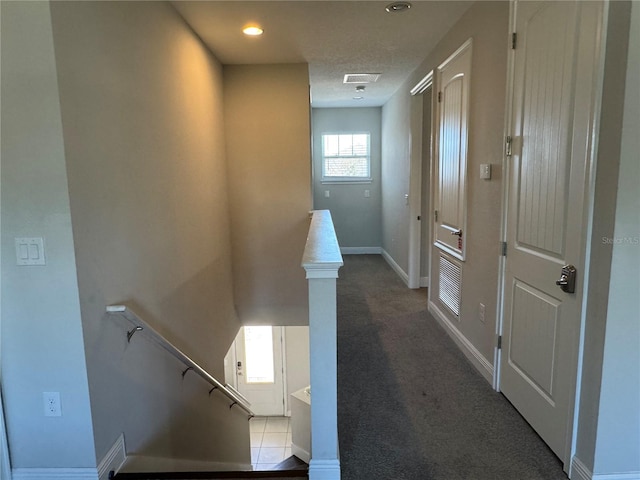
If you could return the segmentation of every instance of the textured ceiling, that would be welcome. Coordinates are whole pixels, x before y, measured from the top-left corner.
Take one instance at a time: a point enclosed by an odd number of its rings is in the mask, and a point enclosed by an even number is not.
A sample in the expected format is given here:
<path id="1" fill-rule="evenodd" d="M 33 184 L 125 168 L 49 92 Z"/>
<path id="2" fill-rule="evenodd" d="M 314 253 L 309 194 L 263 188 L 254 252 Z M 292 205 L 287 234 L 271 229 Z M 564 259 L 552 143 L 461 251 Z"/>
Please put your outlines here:
<path id="1" fill-rule="evenodd" d="M 383 105 L 407 77 L 422 61 L 447 31 L 473 2 L 467 1 L 413 1 L 411 10 L 392 14 L 385 11 L 386 1 L 242 1 L 176 1 L 172 4 L 223 64 L 265 64 L 307 62 L 309 66 L 313 107 L 358 107 Z M 354 85 L 343 85 L 343 76 L 348 73 L 382 73 L 380 79 L 375 84 L 367 84 L 365 94 L 356 94 Z M 259 24 L 266 30 L 261 37 L 254 38 L 243 36 L 241 28 L 251 21 Z M 363 100 L 353 100 L 358 95 L 364 96 Z"/>

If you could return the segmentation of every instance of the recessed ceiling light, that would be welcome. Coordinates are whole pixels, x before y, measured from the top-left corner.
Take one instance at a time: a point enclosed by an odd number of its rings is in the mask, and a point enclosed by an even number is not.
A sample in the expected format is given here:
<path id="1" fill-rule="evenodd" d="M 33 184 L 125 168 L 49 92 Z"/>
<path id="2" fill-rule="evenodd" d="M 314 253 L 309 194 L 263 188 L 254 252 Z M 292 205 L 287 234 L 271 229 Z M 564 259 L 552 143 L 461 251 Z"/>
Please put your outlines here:
<path id="1" fill-rule="evenodd" d="M 388 5 L 385 8 L 387 12 L 394 13 L 405 11 L 410 9 L 412 4 L 408 2 L 404 2 L 400 1 L 401 2 L 395 2 Z"/>
<path id="2" fill-rule="evenodd" d="M 355 100 L 361 100 L 365 97 L 360 96 L 356 96 L 352 98 Z"/>
<path id="3" fill-rule="evenodd" d="M 252 36 L 257 36 L 262 35 L 264 31 L 260 26 L 254 25 L 249 25 L 244 27 L 242 31 L 245 35 Z"/>

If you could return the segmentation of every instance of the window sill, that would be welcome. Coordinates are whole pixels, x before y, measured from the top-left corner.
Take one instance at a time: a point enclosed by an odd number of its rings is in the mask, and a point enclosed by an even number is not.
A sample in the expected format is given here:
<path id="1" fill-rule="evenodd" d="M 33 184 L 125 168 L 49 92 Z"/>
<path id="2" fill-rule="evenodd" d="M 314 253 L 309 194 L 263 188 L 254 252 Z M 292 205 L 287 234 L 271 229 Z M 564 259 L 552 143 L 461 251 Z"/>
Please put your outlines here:
<path id="1" fill-rule="evenodd" d="M 324 180 L 326 179 L 321 180 L 321 184 L 325 185 L 326 184 L 369 184 L 373 183 L 371 178 L 367 179 L 347 179 L 343 180 L 339 179 Z"/>

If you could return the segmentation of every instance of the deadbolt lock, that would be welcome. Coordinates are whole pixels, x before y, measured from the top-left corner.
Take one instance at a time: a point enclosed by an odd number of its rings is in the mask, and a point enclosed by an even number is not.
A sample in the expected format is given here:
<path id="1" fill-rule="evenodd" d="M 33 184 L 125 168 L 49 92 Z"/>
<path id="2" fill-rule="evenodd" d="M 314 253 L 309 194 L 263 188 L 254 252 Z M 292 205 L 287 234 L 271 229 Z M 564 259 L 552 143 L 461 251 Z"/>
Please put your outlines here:
<path id="1" fill-rule="evenodd" d="M 572 265 L 566 265 L 562 267 L 560 279 L 556 281 L 556 285 L 560 286 L 563 291 L 569 293 L 575 293 L 576 268 Z"/>

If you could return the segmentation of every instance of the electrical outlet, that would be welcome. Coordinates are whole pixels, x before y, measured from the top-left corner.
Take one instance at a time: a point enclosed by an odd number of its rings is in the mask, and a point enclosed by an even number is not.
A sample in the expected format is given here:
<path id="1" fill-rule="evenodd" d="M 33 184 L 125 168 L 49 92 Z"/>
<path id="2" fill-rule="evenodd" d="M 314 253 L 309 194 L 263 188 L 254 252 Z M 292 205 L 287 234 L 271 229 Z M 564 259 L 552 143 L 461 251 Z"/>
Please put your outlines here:
<path id="1" fill-rule="evenodd" d="M 479 319 L 483 324 L 485 321 L 485 305 L 482 303 L 479 304 L 479 309 L 478 313 L 479 317 Z"/>
<path id="2" fill-rule="evenodd" d="M 52 417 L 58 417 L 62 416 L 61 406 L 60 399 L 60 392 L 43 392 L 44 412 L 45 416 Z"/>

